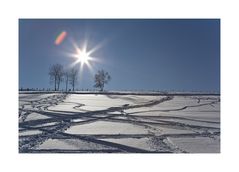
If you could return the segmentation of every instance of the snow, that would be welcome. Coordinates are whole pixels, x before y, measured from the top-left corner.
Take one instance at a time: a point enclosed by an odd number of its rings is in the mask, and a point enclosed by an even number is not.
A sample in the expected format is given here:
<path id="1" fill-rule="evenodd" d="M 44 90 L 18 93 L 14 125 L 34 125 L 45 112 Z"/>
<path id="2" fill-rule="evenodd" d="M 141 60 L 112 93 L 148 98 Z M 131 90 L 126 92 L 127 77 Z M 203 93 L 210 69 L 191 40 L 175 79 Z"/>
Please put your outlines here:
<path id="1" fill-rule="evenodd" d="M 28 121 L 41 119 L 45 119 L 50 118 L 44 115 L 42 115 L 38 113 L 32 113 L 28 115 L 25 121 Z"/>
<path id="2" fill-rule="evenodd" d="M 179 148 L 184 150 L 188 152 L 203 153 L 220 153 L 220 144 L 217 143 L 219 142 L 218 138 L 214 139 L 216 138 L 200 137 L 196 137 L 194 138 L 169 138 L 170 141 L 174 144 L 178 146 Z"/>
<path id="3" fill-rule="evenodd" d="M 165 127 L 161 127 L 160 125 L 159 130 L 160 128 L 160 133 L 163 134 L 179 134 L 192 133 L 196 133 L 194 131 L 188 130 L 184 129 L 186 130 L 174 128 Z"/>
<path id="4" fill-rule="evenodd" d="M 19 94 L 19 151 L 24 152 L 116 152 L 162 152 L 183 153 L 187 152 L 192 153 L 220 153 L 220 96 L 212 95 L 194 94 L 184 95 L 171 95 L 135 94 L 118 93 L 112 94 L 97 94 L 77 93 L 71 94 L 59 93 L 54 93 L 48 94 L 44 93 L 31 93 L 29 94 L 24 92 L 24 94 Z"/>
<path id="5" fill-rule="evenodd" d="M 50 150 L 53 149 L 59 148 L 63 150 L 99 150 L 114 149 L 106 146 L 103 146 L 99 144 L 83 141 L 75 139 L 49 139 L 46 141 L 37 148 L 37 150 L 46 149 Z"/>
<path id="6" fill-rule="evenodd" d="M 41 134 L 42 132 L 43 131 L 35 130 L 31 130 L 27 131 L 23 131 L 19 132 L 19 136 L 23 136 L 32 135 Z"/>
<path id="7" fill-rule="evenodd" d="M 151 151 L 155 151 L 154 149 L 150 147 L 148 143 L 149 141 L 149 139 L 147 138 L 142 138 L 138 139 L 132 138 L 124 138 L 120 139 L 100 139 L 102 140 L 115 143 L 121 144 L 126 146 L 135 147 L 139 148 L 140 149 Z"/>
<path id="8" fill-rule="evenodd" d="M 65 131 L 66 133 L 75 134 L 147 134 L 148 132 L 142 127 L 136 126 L 132 124 L 122 123 L 111 122 L 105 121 L 98 121 L 93 123 L 80 125 L 73 126 L 68 129 Z"/>

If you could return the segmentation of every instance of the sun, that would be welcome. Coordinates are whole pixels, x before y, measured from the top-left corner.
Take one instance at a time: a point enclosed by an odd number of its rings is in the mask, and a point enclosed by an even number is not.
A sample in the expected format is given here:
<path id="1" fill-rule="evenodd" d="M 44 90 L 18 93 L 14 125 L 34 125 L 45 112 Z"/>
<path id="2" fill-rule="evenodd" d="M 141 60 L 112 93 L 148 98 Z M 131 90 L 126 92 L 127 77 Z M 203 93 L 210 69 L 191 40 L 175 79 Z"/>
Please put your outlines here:
<path id="1" fill-rule="evenodd" d="M 87 50 L 82 49 L 84 50 L 77 49 L 75 56 L 76 56 L 77 60 L 78 63 L 87 64 L 88 64 L 90 59 L 91 59 L 89 55 L 90 54 L 85 51 Z"/>
<path id="2" fill-rule="evenodd" d="M 96 46 L 91 49 L 88 49 L 87 46 L 87 42 L 86 40 L 82 46 L 83 47 L 79 47 L 73 40 L 74 54 L 73 52 L 69 53 L 67 53 L 68 55 L 69 56 L 74 58 L 74 62 L 70 65 L 70 67 L 74 67 L 78 64 L 80 64 L 79 67 L 80 69 L 80 73 L 83 73 L 84 66 L 86 66 L 90 71 L 93 75 L 94 72 L 92 63 L 97 62 L 99 62 L 99 59 L 95 57 L 92 57 L 92 55 L 96 50 L 100 48 L 100 45 Z"/>
<path id="3" fill-rule="evenodd" d="M 71 55 L 75 58 L 75 60 L 72 64 L 72 66 L 75 66 L 76 64 L 80 64 L 80 73 L 84 72 L 83 71 L 84 66 L 86 66 L 91 70 L 89 71 L 93 71 L 91 63 L 93 61 L 95 61 L 95 58 L 91 57 L 91 53 L 92 53 L 91 51 L 87 51 L 87 47 L 86 45 L 81 48 L 80 48 L 75 45 L 74 44 L 75 49 L 75 53 Z"/>

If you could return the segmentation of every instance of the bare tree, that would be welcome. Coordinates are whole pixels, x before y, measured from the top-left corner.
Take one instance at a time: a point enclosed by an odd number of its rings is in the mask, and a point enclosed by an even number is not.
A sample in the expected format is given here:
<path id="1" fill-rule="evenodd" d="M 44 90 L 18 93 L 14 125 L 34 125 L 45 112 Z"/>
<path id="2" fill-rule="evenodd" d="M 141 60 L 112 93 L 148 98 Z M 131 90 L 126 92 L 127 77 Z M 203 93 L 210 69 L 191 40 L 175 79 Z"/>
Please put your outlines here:
<path id="1" fill-rule="evenodd" d="M 68 85 L 69 81 L 70 73 L 69 71 L 65 70 L 64 75 L 64 80 L 66 85 L 65 89 L 66 89 L 67 92 L 68 90 Z"/>
<path id="2" fill-rule="evenodd" d="M 74 68 L 73 67 L 70 71 L 69 75 L 69 79 L 70 83 L 72 86 L 72 90 L 74 91 L 75 86 L 77 79 L 78 69 Z"/>
<path id="3" fill-rule="evenodd" d="M 103 91 L 104 87 L 104 85 L 108 83 L 111 79 L 111 77 L 108 72 L 105 72 L 104 70 L 100 70 L 96 73 L 98 74 L 95 74 L 95 82 L 94 80 L 95 84 L 94 87 L 97 88 L 101 89 L 99 90 L 102 91 Z"/>
<path id="4" fill-rule="evenodd" d="M 56 65 L 52 65 L 49 69 L 49 74 L 51 83 L 52 82 L 54 82 L 54 88 L 55 92 L 57 90 L 59 90 L 60 84 L 63 80 L 63 76 L 64 74 L 63 70 L 63 66 L 59 64 L 54 64 Z"/>

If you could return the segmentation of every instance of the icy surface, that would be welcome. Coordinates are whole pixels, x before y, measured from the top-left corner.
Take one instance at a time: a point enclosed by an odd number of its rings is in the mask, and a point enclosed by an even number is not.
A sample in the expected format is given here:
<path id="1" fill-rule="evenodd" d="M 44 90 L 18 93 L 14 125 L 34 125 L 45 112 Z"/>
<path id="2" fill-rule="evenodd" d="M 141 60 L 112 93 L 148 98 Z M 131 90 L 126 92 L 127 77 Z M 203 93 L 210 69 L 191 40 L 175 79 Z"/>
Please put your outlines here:
<path id="1" fill-rule="evenodd" d="M 120 152 L 137 152 L 174 153 L 216 153 L 220 152 L 220 96 L 210 95 L 146 95 L 90 94 L 69 94 L 53 93 L 49 94 L 43 93 L 41 94 L 37 93 L 25 94 L 19 94 L 19 152 L 27 153 L 42 153 L 46 152 L 53 153 L 76 153 L 99 152 L 111 152 L 115 153 Z"/>

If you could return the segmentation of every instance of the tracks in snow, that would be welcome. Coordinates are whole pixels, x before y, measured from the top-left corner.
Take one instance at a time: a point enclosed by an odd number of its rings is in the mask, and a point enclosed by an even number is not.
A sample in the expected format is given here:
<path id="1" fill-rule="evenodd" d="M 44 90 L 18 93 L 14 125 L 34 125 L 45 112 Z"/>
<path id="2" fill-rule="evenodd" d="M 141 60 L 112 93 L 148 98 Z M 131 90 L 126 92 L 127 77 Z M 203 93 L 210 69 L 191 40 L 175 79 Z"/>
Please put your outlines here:
<path id="1" fill-rule="evenodd" d="M 90 152 L 121 152 L 152 153 L 152 151 L 137 148 L 107 141 L 100 139 L 114 139 L 131 138 L 136 139 L 145 138 L 149 138 L 148 145 L 149 143 L 150 148 L 154 150 L 153 153 L 158 152 L 164 153 L 169 152 L 187 152 L 178 148 L 167 140 L 168 137 L 178 137 L 182 138 L 189 137 L 213 137 L 220 134 L 220 129 L 215 127 L 209 127 L 185 124 L 181 122 L 169 121 L 166 119 L 180 119 L 177 117 L 143 116 L 132 115 L 133 113 L 124 113 L 125 110 L 146 107 L 150 107 L 159 104 L 163 102 L 172 100 L 174 96 L 167 96 L 160 99 L 152 100 L 142 104 L 130 105 L 129 104 L 117 107 L 112 107 L 105 110 L 66 113 L 62 112 L 58 113 L 58 111 L 48 111 L 49 106 L 54 106 L 64 101 L 67 96 L 68 95 L 64 94 L 62 95 L 56 95 L 31 102 L 19 108 L 19 124 L 20 132 L 34 130 L 38 130 L 42 132 L 41 134 L 23 136 L 19 136 L 19 152 L 25 153 L 29 152 L 36 153 L 67 153 Z M 100 135 L 89 135 L 69 134 L 64 132 L 69 126 L 88 124 L 97 121 L 107 121 L 112 122 L 127 123 L 141 127 L 148 130 L 148 134 L 136 134 L 132 135 L 128 134 Z M 50 138 L 53 139 L 76 139 L 109 147 L 109 149 L 99 150 L 89 150 L 89 151 L 80 149 L 78 150 L 66 150 L 62 149 L 40 150 L 35 149 L 42 143 Z M 157 126 L 162 126 L 176 129 L 196 131 L 195 133 L 173 134 L 159 134 L 160 132 Z M 30 121 L 25 121 L 26 117 L 32 113 L 36 113 L 50 117 L 47 119 L 38 119 Z M 176 111 L 197 106 L 202 106 L 217 103 L 213 101 L 206 104 L 201 104 L 193 106 L 187 106 L 176 109 L 171 109 L 171 111 Z M 73 109 L 79 109 L 83 104 L 79 103 Z M 195 120 L 193 119 L 188 119 L 180 118 L 184 120 Z M 115 112 L 121 112 L 118 114 L 112 114 Z M 54 124 L 48 126 L 49 122 Z M 32 108 L 25 108 L 30 105 Z M 75 120 L 81 120 L 76 122 Z M 205 121 L 209 123 L 211 121 Z"/>

